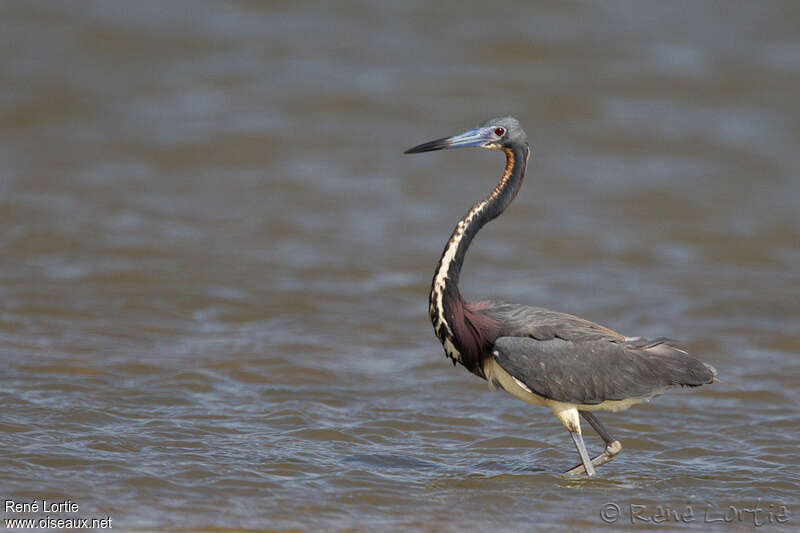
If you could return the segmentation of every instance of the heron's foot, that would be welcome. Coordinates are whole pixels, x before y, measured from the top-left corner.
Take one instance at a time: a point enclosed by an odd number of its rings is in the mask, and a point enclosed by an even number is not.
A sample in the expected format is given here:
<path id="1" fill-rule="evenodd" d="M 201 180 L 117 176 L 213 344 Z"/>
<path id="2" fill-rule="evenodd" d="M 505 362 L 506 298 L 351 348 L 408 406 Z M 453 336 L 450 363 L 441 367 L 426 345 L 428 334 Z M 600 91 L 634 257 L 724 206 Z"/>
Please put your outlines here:
<path id="1" fill-rule="evenodd" d="M 594 467 L 598 467 L 611 461 L 622 451 L 622 446 L 620 442 L 616 440 L 614 440 L 607 445 L 605 451 L 591 460 L 591 472 L 590 476 L 594 474 Z M 584 464 L 580 464 L 565 472 L 565 475 L 579 475 L 585 473 L 586 471 Z"/>

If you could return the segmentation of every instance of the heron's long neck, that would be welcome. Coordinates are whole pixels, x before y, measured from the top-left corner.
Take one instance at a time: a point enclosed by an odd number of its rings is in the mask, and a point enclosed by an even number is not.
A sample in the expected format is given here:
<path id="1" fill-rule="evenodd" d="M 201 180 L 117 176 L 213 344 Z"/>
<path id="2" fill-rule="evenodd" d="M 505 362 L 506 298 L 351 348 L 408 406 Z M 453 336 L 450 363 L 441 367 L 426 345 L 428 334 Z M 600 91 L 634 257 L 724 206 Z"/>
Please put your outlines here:
<path id="1" fill-rule="evenodd" d="M 461 360 L 458 348 L 458 331 L 463 321 L 463 303 L 458 287 L 461 269 L 466 252 L 474 237 L 483 226 L 501 214 L 515 197 L 523 181 L 530 150 L 526 145 L 503 149 L 507 158 L 504 173 L 494 189 L 487 198 L 475 204 L 456 226 L 443 252 L 433 279 L 430 296 L 430 315 L 437 335 L 444 345 L 449 356 L 454 360 Z"/>

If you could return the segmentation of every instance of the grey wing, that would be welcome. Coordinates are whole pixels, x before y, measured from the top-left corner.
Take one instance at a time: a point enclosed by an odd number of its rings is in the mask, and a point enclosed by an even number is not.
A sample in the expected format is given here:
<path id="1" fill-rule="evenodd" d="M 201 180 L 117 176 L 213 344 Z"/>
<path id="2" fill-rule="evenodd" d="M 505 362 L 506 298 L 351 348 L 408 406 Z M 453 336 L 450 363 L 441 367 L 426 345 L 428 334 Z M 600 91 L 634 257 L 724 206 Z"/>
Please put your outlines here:
<path id="1" fill-rule="evenodd" d="M 544 308 L 512 304 L 491 302 L 490 312 L 505 328 L 504 336 L 519 337 L 528 337 L 543 341 L 558 338 L 571 341 L 608 340 L 622 342 L 626 341 L 624 336 L 608 328 L 573 315 L 549 310 Z"/>
<path id="2" fill-rule="evenodd" d="M 546 340 L 539 340 L 528 337 L 506 337 L 498 338 L 493 345 L 492 354 L 497 363 L 512 376 L 522 382 L 538 395 L 558 401 L 579 404 L 598 404 L 608 400 L 622 400 L 630 398 L 647 398 L 675 385 L 698 386 L 713 381 L 714 369 L 661 340 L 651 341 L 651 346 L 639 339 L 631 345 L 606 339 L 574 341 L 556 337 Z"/>

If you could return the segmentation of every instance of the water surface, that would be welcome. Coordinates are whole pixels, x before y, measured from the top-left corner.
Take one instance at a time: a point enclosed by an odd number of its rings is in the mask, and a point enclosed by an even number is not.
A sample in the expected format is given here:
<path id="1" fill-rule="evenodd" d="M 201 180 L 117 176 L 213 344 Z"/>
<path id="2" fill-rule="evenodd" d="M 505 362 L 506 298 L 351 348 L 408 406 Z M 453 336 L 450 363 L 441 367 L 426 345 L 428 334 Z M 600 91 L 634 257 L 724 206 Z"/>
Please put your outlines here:
<path id="1" fill-rule="evenodd" d="M 111 517 L 117 530 L 602 531 L 647 527 L 629 520 L 631 504 L 651 518 L 660 506 L 696 512 L 689 527 L 739 532 L 753 528 L 751 513 L 725 524 L 727 507 L 790 511 L 789 530 L 800 521 L 800 357 L 800 165 L 796 156 L 800 129 L 800 8 L 794 3 L 515 3 L 499 6 L 416 2 L 399 5 L 235 2 L 80 3 L 24 2 L 0 7 L 0 356 L 2 361 L 0 482 L 3 499 L 77 501 L 82 517 Z M 724 383 L 670 394 L 626 412 L 600 416 L 625 449 L 591 481 L 560 476 L 578 460 L 570 438 L 549 412 L 487 390 L 485 383 L 447 362 L 427 320 L 427 291 L 436 260 L 458 216 L 492 187 L 502 168 L 502 155 L 474 150 L 404 157 L 402 150 L 509 112 L 520 118 L 535 148 L 526 183 L 509 211 L 480 234 L 467 258 L 461 290 L 471 298 L 496 298 L 553 308 L 601 322 L 627 335 L 672 336 L 718 370 Z M 622 515 L 613 527 L 600 518 L 606 504 L 619 504 Z M 657 529 L 684 531 L 688 525 L 670 520 Z M 600 450 L 600 439 L 587 433 L 590 451 Z M 42 515 L 5 513 L 4 518 Z"/>

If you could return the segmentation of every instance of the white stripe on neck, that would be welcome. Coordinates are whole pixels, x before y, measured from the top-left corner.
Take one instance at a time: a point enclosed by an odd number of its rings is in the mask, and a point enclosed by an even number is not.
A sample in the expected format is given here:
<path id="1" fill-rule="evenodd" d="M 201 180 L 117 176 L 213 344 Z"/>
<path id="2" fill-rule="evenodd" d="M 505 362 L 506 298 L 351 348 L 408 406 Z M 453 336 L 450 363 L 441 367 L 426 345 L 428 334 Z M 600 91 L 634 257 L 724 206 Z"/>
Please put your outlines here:
<path id="1" fill-rule="evenodd" d="M 474 205 L 464 218 L 460 220 L 449 241 L 444 251 L 433 281 L 430 297 L 430 313 L 436 333 L 438 333 L 440 326 L 444 325 L 445 331 L 444 336 L 441 340 L 448 356 L 457 361 L 461 362 L 460 354 L 453 344 L 454 336 L 452 326 L 446 321 L 444 306 L 444 293 L 450 267 L 456 256 L 467 229 L 472 222 L 502 191 L 511 177 L 515 161 L 514 153 L 508 148 L 502 148 L 507 158 L 503 175 L 488 198 Z M 525 155 L 529 155 L 529 150 Z"/>
<path id="2" fill-rule="evenodd" d="M 437 317 L 434 325 L 437 330 L 443 324 L 446 330 L 446 337 L 453 338 L 453 328 L 446 320 L 444 306 L 444 292 L 450 267 L 455 258 L 458 249 L 465 235 L 466 230 L 474 218 L 484 210 L 489 201 L 485 200 L 475 205 L 469 212 L 458 224 L 444 252 L 434 279 L 430 297 L 431 305 L 430 311 L 432 316 Z M 449 356 L 460 361 L 460 354 L 449 340 L 442 340 Z"/>

